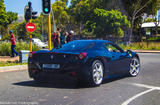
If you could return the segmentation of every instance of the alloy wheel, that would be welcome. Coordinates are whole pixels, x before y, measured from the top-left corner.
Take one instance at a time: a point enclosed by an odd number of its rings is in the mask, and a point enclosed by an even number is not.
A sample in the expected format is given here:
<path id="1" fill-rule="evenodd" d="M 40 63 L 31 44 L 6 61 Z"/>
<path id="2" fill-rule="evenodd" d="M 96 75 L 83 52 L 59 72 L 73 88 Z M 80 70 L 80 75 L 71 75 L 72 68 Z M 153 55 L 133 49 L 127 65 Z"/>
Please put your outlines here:
<path id="1" fill-rule="evenodd" d="M 140 70 L 140 63 L 138 59 L 137 58 L 133 58 L 130 64 L 130 71 L 129 72 L 132 77 L 133 75 L 133 77 L 138 75 Z"/>
<path id="2" fill-rule="evenodd" d="M 98 60 L 96 61 L 95 62 L 93 66 L 93 80 L 96 85 L 98 85 L 102 83 L 103 77 L 103 64 Z"/>

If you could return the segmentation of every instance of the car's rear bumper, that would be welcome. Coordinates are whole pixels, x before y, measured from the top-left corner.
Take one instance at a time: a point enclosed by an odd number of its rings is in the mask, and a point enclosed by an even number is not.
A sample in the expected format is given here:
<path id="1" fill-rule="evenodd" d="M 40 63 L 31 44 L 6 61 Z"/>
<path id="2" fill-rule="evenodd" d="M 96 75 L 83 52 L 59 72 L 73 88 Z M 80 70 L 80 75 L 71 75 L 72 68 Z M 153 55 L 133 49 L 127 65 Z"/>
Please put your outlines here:
<path id="1" fill-rule="evenodd" d="M 36 75 L 40 73 L 49 74 L 47 73 L 52 74 L 72 74 L 70 73 L 75 72 L 76 75 L 83 78 L 84 77 L 88 77 L 89 73 L 90 73 L 89 70 L 89 65 L 86 64 L 81 62 L 77 62 L 73 63 L 75 62 L 69 63 L 60 63 L 60 68 L 58 69 L 49 69 L 43 68 L 42 64 L 43 65 L 44 64 L 32 62 L 29 61 L 28 64 L 28 68 L 29 76 L 32 78 Z"/>

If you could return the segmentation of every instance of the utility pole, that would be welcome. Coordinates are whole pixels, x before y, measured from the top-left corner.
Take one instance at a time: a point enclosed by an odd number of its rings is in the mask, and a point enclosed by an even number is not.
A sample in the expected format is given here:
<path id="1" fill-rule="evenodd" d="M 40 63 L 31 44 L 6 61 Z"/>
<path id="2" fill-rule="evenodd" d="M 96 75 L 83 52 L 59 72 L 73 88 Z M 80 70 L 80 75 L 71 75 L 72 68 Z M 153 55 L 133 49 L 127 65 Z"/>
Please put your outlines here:
<path id="1" fill-rule="evenodd" d="M 31 17 L 32 11 L 31 2 L 28 2 L 29 10 L 29 14 L 28 15 L 30 24 L 32 21 Z M 32 35 L 30 31 L 29 33 L 29 47 L 31 53 L 32 51 Z"/>
<path id="2" fill-rule="evenodd" d="M 29 44 L 30 52 L 32 52 L 32 35 L 30 31 L 29 33 Z M 32 21 L 30 18 L 29 20 L 30 24 Z"/>
<path id="3" fill-rule="evenodd" d="M 51 24 L 50 13 L 48 16 L 48 39 L 49 41 L 48 42 L 49 50 L 53 49 L 51 47 Z"/>

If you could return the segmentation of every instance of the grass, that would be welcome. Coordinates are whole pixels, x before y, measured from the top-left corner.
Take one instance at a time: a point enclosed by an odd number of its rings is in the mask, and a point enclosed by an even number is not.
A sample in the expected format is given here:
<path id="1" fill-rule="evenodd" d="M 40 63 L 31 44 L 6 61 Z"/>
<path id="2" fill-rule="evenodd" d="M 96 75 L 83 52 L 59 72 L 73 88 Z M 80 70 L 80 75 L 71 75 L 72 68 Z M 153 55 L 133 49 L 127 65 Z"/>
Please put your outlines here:
<path id="1" fill-rule="evenodd" d="M 126 49 L 139 50 L 160 50 L 160 42 L 147 42 L 149 43 L 145 42 L 136 42 L 138 43 L 133 43 L 126 46 L 121 44 L 120 47 L 124 48 L 122 49 Z"/>
<path id="2" fill-rule="evenodd" d="M 10 66 L 23 65 L 27 65 L 27 63 L 12 62 L 8 61 L 6 62 L 0 62 L 0 67 Z"/>
<path id="3" fill-rule="evenodd" d="M 153 41 L 159 41 L 160 39 L 160 37 L 150 37 L 146 40 Z"/>

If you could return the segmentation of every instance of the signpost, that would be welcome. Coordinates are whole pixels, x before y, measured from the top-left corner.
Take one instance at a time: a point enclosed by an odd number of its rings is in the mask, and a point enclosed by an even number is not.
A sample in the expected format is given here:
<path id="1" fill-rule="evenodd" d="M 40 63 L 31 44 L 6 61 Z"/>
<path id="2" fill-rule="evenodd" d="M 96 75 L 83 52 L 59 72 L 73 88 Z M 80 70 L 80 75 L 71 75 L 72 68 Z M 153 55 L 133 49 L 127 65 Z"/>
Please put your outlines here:
<path id="1" fill-rule="evenodd" d="M 27 23 L 26 26 L 27 31 L 29 32 L 33 32 L 35 29 L 35 24 L 33 23 Z"/>
<path id="2" fill-rule="evenodd" d="M 30 2 L 27 3 L 29 4 L 25 6 L 24 11 L 24 16 L 26 21 L 28 22 L 28 21 L 30 22 L 26 24 L 26 29 L 29 33 L 29 42 L 30 52 L 32 52 L 32 41 L 31 38 L 32 40 L 32 36 L 31 33 L 35 30 L 35 26 L 32 22 L 31 24 L 32 19 L 36 19 L 37 18 L 36 13 L 37 15 L 37 12 L 32 10 L 32 3 Z"/>
<path id="3" fill-rule="evenodd" d="M 32 52 L 32 40 L 31 40 L 32 38 L 31 31 L 32 33 L 35 29 L 35 27 L 34 23 L 31 23 L 31 19 L 30 18 L 29 23 L 26 24 L 26 28 L 29 33 L 29 40 L 30 52 Z"/>

